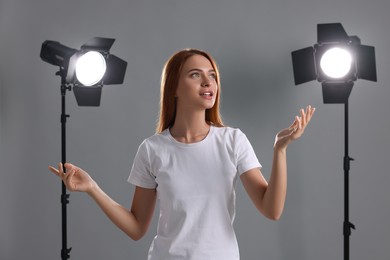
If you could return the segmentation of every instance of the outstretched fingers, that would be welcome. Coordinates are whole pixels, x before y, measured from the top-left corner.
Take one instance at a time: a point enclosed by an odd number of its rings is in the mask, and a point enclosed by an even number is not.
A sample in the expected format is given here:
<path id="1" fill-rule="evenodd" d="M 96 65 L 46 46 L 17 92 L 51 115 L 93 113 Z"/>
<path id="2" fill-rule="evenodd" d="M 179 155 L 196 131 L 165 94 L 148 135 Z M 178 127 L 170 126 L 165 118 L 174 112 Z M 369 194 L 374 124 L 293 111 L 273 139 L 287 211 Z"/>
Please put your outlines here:
<path id="1" fill-rule="evenodd" d="M 310 121 L 316 109 L 309 105 L 306 108 L 306 109 L 301 108 L 299 114 L 300 112 L 300 116 L 296 116 L 294 121 L 293 126 L 295 123 L 296 130 L 294 134 L 294 138 L 299 138 L 303 133 L 306 127 Z"/>
<path id="2" fill-rule="evenodd" d="M 305 108 L 307 109 L 300 109 L 300 116 L 299 118 L 301 122 L 301 128 L 303 128 L 304 129 L 310 121 L 315 111 L 315 107 L 314 109 L 313 107 L 309 105 Z"/>
<path id="3" fill-rule="evenodd" d="M 66 167 L 64 168 L 63 164 L 61 163 L 58 164 L 58 169 L 51 166 L 49 166 L 49 170 L 59 177 L 63 181 L 65 185 L 68 189 L 72 189 L 72 179 L 75 173 L 75 171 L 73 167 L 71 167 L 71 165 L 67 163 L 65 165 Z M 67 169 L 67 171 L 65 174 L 65 170 L 64 169 Z"/>
<path id="4" fill-rule="evenodd" d="M 62 179 L 64 175 L 63 166 L 62 168 L 62 163 L 59 163 L 58 165 L 58 169 L 55 168 L 51 166 L 47 167 L 49 168 L 49 170 Z"/>
<path id="5" fill-rule="evenodd" d="M 309 105 L 308 107 L 307 105 L 305 116 L 305 122 L 307 125 L 310 121 L 316 109 L 313 107 Z"/>

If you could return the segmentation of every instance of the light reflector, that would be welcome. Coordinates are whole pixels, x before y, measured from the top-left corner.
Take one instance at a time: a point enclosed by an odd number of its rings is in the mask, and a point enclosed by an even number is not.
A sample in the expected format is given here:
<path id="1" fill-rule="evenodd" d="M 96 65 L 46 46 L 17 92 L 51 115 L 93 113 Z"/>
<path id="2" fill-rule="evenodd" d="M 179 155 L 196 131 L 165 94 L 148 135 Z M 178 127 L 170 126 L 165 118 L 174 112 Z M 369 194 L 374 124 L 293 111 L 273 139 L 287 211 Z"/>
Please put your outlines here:
<path id="1" fill-rule="evenodd" d="M 76 76 L 78 81 L 85 86 L 92 86 L 98 83 L 103 77 L 106 71 L 106 64 L 105 59 L 102 54 L 96 51 L 89 51 L 79 57 L 77 61 L 75 70 Z"/>
<path id="2" fill-rule="evenodd" d="M 322 56 L 320 62 L 320 66 L 324 73 L 330 78 L 339 79 L 347 75 L 351 69 L 352 61 L 352 57 L 350 53 L 346 49 L 335 47 L 326 51 Z"/>

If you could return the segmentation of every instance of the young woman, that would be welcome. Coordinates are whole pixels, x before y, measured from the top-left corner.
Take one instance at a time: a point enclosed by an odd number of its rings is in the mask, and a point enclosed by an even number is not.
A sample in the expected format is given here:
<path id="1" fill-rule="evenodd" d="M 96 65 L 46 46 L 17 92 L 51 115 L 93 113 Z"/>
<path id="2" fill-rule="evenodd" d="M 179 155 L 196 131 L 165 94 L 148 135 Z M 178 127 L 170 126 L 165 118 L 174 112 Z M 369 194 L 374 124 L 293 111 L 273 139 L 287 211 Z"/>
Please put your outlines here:
<path id="1" fill-rule="evenodd" d="M 219 113 L 219 106 L 221 89 L 218 69 L 214 60 L 208 53 L 194 49 L 185 49 L 173 55 L 166 63 L 162 74 L 160 119 L 157 128 L 156 134 L 146 139 L 138 149 L 128 181 L 136 186 L 130 211 L 112 200 L 85 171 L 69 163 L 56 169 L 50 166 L 50 170 L 60 177 L 70 191 L 83 191 L 91 196 L 111 220 L 116 225 L 135 241 L 139 239 L 147 232 L 158 199 L 160 210 L 157 233 L 149 250 L 148 260 L 160 259 L 164 260 L 175 259 L 219 259 L 228 260 L 239 259 L 239 251 L 233 227 L 233 222 L 235 215 L 235 182 L 240 179 L 249 196 L 258 210 L 266 217 L 275 220 L 280 218 L 285 203 L 287 179 L 286 152 L 287 146 L 302 135 L 315 110 L 311 106 L 300 110 L 300 115 L 296 116 L 291 126 L 281 131 L 276 135 L 272 168 L 269 183 L 265 180 L 260 170 L 261 166 L 246 136 L 238 129 L 224 126 Z"/>

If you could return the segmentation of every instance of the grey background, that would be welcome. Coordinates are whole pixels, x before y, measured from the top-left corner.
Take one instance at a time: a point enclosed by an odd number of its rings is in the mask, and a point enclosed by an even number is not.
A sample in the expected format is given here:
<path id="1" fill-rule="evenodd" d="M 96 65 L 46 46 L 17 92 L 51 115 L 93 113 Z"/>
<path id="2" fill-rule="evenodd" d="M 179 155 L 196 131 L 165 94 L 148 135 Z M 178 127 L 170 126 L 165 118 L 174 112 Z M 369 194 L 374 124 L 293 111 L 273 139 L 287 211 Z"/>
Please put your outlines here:
<path id="1" fill-rule="evenodd" d="M 0 259 L 60 259 L 61 240 L 60 219 L 60 181 L 46 169 L 49 164 L 55 165 L 60 159 L 60 80 L 55 74 L 57 68 L 40 60 L 39 53 L 43 40 L 56 40 L 75 49 L 94 36 L 111 37 L 118 39 L 110 51 L 129 62 L 124 85 L 104 87 L 101 108 L 78 108 L 72 92 L 67 93 L 67 111 L 70 115 L 67 125 L 68 160 L 86 169 L 108 194 L 123 205 L 130 206 L 133 189 L 126 181 L 137 147 L 143 139 L 153 134 L 158 113 L 160 75 L 163 64 L 172 53 L 187 46 L 209 51 L 218 61 L 222 77 L 222 111 L 226 125 L 242 128 L 249 138 L 263 166 L 263 174 L 268 179 L 271 166 L 273 141 L 275 133 L 290 124 L 299 108 L 311 104 L 317 108 L 317 112 L 303 139 L 288 148 L 289 175 L 287 200 L 284 214 L 279 222 L 271 222 L 258 214 L 239 183 L 237 214 L 235 223 L 242 259 L 308 259 L 325 260 L 342 258 L 343 184 L 342 158 L 344 154 L 343 105 L 323 105 L 321 90 L 317 81 L 294 87 L 290 52 L 316 43 L 316 23 L 341 22 L 349 34 L 360 36 L 362 43 L 376 47 L 378 82 L 357 81 L 350 97 L 350 156 L 356 159 L 351 166 L 350 216 L 357 229 L 351 235 L 351 259 L 369 259 L 384 260 L 390 258 L 390 225 L 388 151 L 390 143 L 389 101 L 390 94 L 389 9 L 389 0 L 364 0 L 216 1 L 134 1 L 114 0 L 108 1 L 0 0 L 0 107 L 1 122 L 0 229 Z M 147 235 L 138 242 L 132 241 L 113 225 L 86 194 L 73 193 L 68 210 L 68 243 L 72 248 L 71 259 L 145 259 L 148 248 L 156 229 L 156 215 Z"/>

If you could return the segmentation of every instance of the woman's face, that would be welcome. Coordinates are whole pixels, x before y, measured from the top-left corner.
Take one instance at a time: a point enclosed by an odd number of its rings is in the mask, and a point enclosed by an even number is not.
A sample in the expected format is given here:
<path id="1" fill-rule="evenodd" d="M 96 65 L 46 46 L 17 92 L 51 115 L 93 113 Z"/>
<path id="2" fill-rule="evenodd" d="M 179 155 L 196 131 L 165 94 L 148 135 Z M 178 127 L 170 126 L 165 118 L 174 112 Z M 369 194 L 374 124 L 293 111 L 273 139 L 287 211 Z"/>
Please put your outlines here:
<path id="1" fill-rule="evenodd" d="M 208 59 L 201 55 L 193 55 L 185 62 L 181 70 L 179 78 L 178 87 L 176 93 L 178 109 L 182 109 L 203 110 L 212 108 L 214 105 L 218 89 L 216 78 L 216 73 L 212 65 Z"/>

